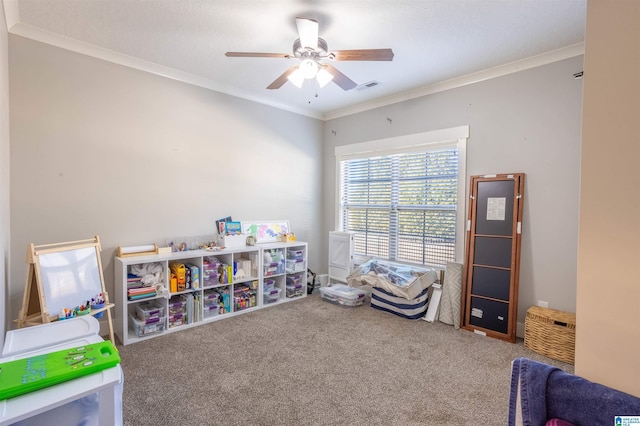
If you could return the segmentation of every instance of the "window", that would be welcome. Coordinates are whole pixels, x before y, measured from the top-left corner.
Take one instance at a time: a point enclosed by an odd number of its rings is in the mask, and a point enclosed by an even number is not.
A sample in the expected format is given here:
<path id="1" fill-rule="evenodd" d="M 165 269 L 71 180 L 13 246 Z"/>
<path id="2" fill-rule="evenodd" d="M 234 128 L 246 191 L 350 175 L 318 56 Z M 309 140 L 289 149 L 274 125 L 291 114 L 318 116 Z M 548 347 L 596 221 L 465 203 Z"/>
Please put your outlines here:
<path id="1" fill-rule="evenodd" d="M 447 262 L 462 258 L 461 243 L 463 238 L 461 212 L 464 208 L 464 193 L 466 138 L 450 140 L 418 143 L 422 137 L 428 140 L 439 135 L 411 135 L 412 144 L 405 145 L 407 137 L 350 146 L 352 153 L 347 153 L 349 146 L 336 148 L 339 178 L 338 229 L 355 233 L 355 252 L 356 256 L 382 258 L 396 261 L 444 267 Z"/>

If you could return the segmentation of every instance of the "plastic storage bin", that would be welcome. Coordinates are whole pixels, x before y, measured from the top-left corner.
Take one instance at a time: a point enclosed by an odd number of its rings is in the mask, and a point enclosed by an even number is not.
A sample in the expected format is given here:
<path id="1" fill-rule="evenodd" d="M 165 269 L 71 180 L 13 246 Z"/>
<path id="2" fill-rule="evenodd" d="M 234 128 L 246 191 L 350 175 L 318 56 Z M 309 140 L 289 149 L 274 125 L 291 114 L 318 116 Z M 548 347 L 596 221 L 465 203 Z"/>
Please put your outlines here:
<path id="1" fill-rule="evenodd" d="M 299 274 L 291 275 L 287 276 L 286 281 L 287 286 L 291 286 L 295 285 L 302 284 L 302 280 L 303 274 L 301 273 L 297 273 Z"/>
<path id="2" fill-rule="evenodd" d="M 187 302 L 182 297 L 178 296 L 170 299 L 168 306 L 168 328 L 178 327 L 187 323 Z"/>
<path id="3" fill-rule="evenodd" d="M 305 268 L 304 259 L 288 259 L 286 262 L 286 267 L 288 271 L 297 272 L 301 272 L 305 270 Z"/>
<path id="4" fill-rule="evenodd" d="M 2 408 L 0 416 L 0 425 L 68 425 L 75 424 L 98 425 L 122 425 L 122 400 L 123 380 L 122 369 L 119 365 L 94 374 L 16 397 L 1 401 Z M 20 358 L 43 355 L 51 351 L 83 346 L 104 341 L 99 335 L 100 327 L 99 321 L 90 315 L 18 329 L 7 332 L 0 363 L 6 363 Z"/>
<path id="5" fill-rule="evenodd" d="M 147 322 L 144 320 L 139 320 L 132 316 L 130 318 L 131 329 L 135 332 L 137 337 L 141 337 L 149 335 L 163 331 L 165 328 L 165 317 L 158 317 L 155 321 L 151 320 L 153 322 Z"/>
<path id="6" fill-rule="evenodd" d="M 281 290 L 280 288 L 273 288 L 271 289 L 263 292 L 263 303 L 266 304 L 274 303 L 275 302 L 279 299 Z"/>
<path id="7" fill-rule="evenodd" d="M 205 292 L 203 299 L 203 318 L 209 318 L 218 315 L 220 310 L 220 294 L 216 292 Z"/>
<path id="8" fill-rule="evenodd" d="M 169 303 L 169 315 L 182 314 L 186 314 L 186 301 L 182 300 L 171 299 Z"/>
<path id="9" fill-rule="evenodd" d="M 295 284 L 291 284 L 287 283 L 286 288 L 286 296 L 287 298 L 291 298 L 298 297 L 303 295 L 304 291 L 302 283 Z"/>
<path id="10" fill-rule="evenodd" d="M 164 307 L 158 305 L 158 304 L 150 302 L 137 304 L 136 307 L 136 315 L 138 320 L 145 321 L 146 323 L 157 322 L 153 320 L 160 318 L 164 316 Z"/>
<path id="11" fill-rule="evenodd" d="M 205 292 L 203 300 L 205 304 L 219 304 L 220 296 L 220 294 L 216 292 Z"/>
<path id="12" fill-rule="evenodd" d="M 181 326 L 185 324 L 187 319 L 185 314 L 181 313 L 177 313 L 175 314 L 169 315 L 168 321 L 169 323 L 169 328 L 171 328 Z"/>
<path id="13" fill-rule="evenodd" d="M 220 305 L 216 303 L 217 304 L 205 305 L 203 308 L 203 317 L 206 318 L 211 318 L 219 315 L 220 307 Z"/>
<path id="14" fill-rule="evenodd" d="M 203 268 L 202 277 L 203 287 L 218 285 L 219 283 L 219 270 L 221 263 L 217 258 L 213 257 L 207 257 L 203 259 Z"/>
<path id="15" fill-rule="evenodd" d="M 339 304 L 345 306 L 354 307 L 362 305 L 366 301 L 367 292 L 363 290 L 342 284 L 335 284 L 329 287 L 320 287 L 321 298 L 332 303 Z"/>
<path id="16" fill-rule="evenodd" d="M 304 256 L 304 251 L 302 250 L 295 250 L 289 249 L 287 252 L 287 259 L 302 259 Z"/>
<path id="17" fill-rule="evenodd" d="M 284 263 L 282 262 L 270 262 L 272 263 L 265 264 L 264 267 L 264 276 L 270 276 L 283 274 L 285 272 Z"/>
<path id="18" fill-rule="evenodd" d="M 270 250 L 265 250 L 263 254 L 264 256 L 263 266 L 264 270 L 264 276 L 279 275 L 285 273 L 285 266 L 284 251 L 281 249 L 268 249 Z"/>
<path id="19" fill-rule="evenodd" d="M 238 285 L 234 287 L 234 311 L 239 311 L 245 309 L 251 308 L 256 306 L 258 302 L 257 303 L 256 291 L 247 285 Z"/>
<path id="20" fill-rule="evenodd" d="M 274 288 L 275 284 L 275 280 L 273 279 L 265 279 L 263 283 L 264 291 L 270 290 Z"/>

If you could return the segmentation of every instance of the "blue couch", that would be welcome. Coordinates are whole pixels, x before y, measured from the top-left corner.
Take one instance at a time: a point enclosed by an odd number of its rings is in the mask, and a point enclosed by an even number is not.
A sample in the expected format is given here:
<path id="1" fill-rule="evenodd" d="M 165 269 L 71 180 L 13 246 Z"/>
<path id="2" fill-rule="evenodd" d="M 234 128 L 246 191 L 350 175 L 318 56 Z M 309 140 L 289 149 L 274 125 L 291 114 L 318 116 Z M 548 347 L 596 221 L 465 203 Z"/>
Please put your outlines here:
<path id="1" fill-rule="evenodd" d="M 565 372 L 558 368 L 526 358 L 519 358 L 513 361 L 509 405 L 508 426 L 543 426 L 552 420 L 549 424 L 569 424 L 577 426 L 606 425 L 614 426 L 620 424 L 615 418 L 629 416 L 640 417 L 640 398 L 628 394 Z"/>

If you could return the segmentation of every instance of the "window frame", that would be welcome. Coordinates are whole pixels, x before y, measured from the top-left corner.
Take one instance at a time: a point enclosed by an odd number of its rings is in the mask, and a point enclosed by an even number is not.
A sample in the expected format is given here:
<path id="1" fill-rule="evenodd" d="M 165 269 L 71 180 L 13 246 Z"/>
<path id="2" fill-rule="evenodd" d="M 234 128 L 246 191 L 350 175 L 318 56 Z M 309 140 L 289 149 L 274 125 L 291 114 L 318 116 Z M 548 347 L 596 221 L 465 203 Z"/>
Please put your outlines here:
<path id="1" fill-rule="evenodd" d="M 335 204 L 334 229 L 341 230 L 340 196 L 341 192 L 341 161 L 352 159 L 357 159 L 430 150 L 446 147 L 456 146 L 458 150 L 458 178 L 456 214 L 456 230 L 455 261 L 461 263 L 464 258 L 464 246 L 466 229 L 465 225 L 466 201 L 466 185 L 467 181 L 466 168 L 466 153 L 469 134 L 469 125 L 450 128 L 363 142 L 335 147 Z M 354 261 L 360 264 L 368 259 L 361 256 Z"/>

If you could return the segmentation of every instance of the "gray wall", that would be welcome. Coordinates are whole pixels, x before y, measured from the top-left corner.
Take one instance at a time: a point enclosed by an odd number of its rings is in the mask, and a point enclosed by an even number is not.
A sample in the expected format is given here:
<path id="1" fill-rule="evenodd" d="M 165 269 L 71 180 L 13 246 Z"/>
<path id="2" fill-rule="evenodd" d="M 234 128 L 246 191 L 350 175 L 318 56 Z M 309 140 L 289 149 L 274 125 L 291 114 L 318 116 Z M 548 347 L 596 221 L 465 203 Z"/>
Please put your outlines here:
<path id="1" fill-rule="evenodd" d="M 470 136 L 467 149 L 467 178 L 473 175 L 522 172 L 526 173 L 518 320 L 523 323 L 527 308 L 539 300 L 548 301 L 551 308 L 575 312 L 578 233 L 577 229 L 580 165 L 582 80 L 574 80 L 573 74 L 582 70 L 583 57 L 581 56 L 501 77 L 326 122 L 324 127 L 323 204 L 324 235 L 335 227 L 335 147 L 348 144 L 464 125 L 470 125 Z"/>
<path id="2" fill-rule="evenodd" d="M 4 310 L 7 290 L 8 274 L 10 230 L 9 209 L 10 160 L 9 105 L 9 78 L 8 55 L 8 36 L 4 8 L 0 7 L 0 307 L 4 307 L 0 316 L 0 350 L 3 346 L 5 326 L 9 322 L 8 308 Z"/>
<path id="3" fill-rule="evenodd" d="M 519 314 L 522 323 L 527 307 L 545 299 L 553 308 L 575 312 L 577 232 L 582 82 L 571 76 L 582 69 L 582 56 L 322 123 L 311 119 L 59 49 L 10 35 L 11 143 L 11 231 L 10 318 L 16 318 L 21 303 L 26 269 L 23 256 L 29 241 L 38 244 L 86 238 L 98 234 L 102 240 L 106 284 L 112 292 L 114 249 L 119 245 L 134 245 L 174 238 L 211 234 L 215 218 L 230 215 L 239 220 L 289 219 L 299 239 L 310 242 L 310 267 L 316 272 L 327 272 L 327 232 L 335 227 L 335 146 L 469 124 L 470 128 L 466 174 L 526 172 Z"/>
<path id="4" fill-rule="evenodd" d="M 216 218 L 230 215 L 237 220 L 272 220 L 289 219 L 298 239 L 310 242 L 310 265 L 316 269 L 319 264 L 321 173 L 322 123 L 316 120 L 110 63 L 11 35 L 9 39 L 11 138 L 11 281 L 9 287 L 11 318 L 16 318 L 22 302 L 26 269 L 24 254 L 29 243 L 42 244 L 90 238 L 98 233 L 102 243 L 102 259 L 108 291 L 113 294 L 113 256 L 118 245 L 136 245 L 194 236 L 214 235 Z"/>

